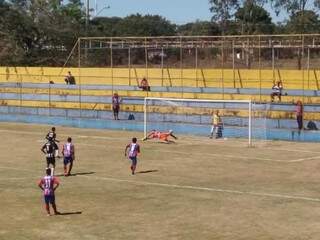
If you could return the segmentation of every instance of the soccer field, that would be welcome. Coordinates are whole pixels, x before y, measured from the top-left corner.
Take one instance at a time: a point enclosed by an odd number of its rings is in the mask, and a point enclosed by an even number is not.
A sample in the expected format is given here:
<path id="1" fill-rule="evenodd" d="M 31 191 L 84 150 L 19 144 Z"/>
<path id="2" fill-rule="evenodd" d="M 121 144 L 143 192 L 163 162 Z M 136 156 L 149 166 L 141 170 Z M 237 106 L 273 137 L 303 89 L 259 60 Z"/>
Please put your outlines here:
<path id="1" fill-rule="evenodd" d="M 57 138 L 64 141 L 71 135 L 76 148 L 76 159 L 73 170 L 74 175 L 69 177 L 58 176 L 61 184 L 56 193 L 57 206 L 62 215 L 47 217 L 42 202 L 42 194 L 36 183 L 44 175 L 45 165 L 45 158 L 40 149 L 44 142 L 44 137 L 52 126 L 6 123 L 0 123 L 0 149 L 1 153 L 0 164 L 0 239 L 8 240 L 29 239 L 85 239 L 89 240 L 102 239 L 241 239 L 249 240 L 266 239 L 320 239 L 320 195 L 319 182 L 320 156 L 319 143 L 298 143 L 274 141 L 248 148 L 245 140 L 212 140 L 202 137 L 178 136 L 177 144 L 164 144 L 154 141 L 140 142 L 141 148 L 136 175 L 131 175 L 129 162 L 124 156 L 125 145 L 135 136 L 141 139 L 143 133 L 116 131 L 69 128 L 57 126 Z M 63 173 L 62 160 L 58 160 L 56 174 Z"/>

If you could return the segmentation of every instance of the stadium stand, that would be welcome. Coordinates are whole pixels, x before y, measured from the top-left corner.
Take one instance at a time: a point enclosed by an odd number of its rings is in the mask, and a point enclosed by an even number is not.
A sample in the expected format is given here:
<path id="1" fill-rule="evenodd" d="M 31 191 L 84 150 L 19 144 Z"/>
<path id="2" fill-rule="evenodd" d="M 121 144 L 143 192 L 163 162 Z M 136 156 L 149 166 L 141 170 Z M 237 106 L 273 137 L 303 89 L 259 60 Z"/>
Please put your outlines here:
<path id="1" fill-rule="evenodd" d="M 250 99 L 260 105 L 263 112 L 267 110 L 268 128 L 296 130 L 296 123 L 293 104 L 299 99 L 305 102 L 305 110 L 304 119 L 314 121 L 318 126 L 320 122 L 320 99 L 317 81 L 317 72 L 312 78 L 309 73 L 308 79 L 302 89 L 298 79 L 300 75 L 308 76 L 304 71 L 290 70 L 279 73 L 284 84 L 287 95 L 283 97 L 281 103 L 270 103 L 270 96 L 273 74 L 271 70 L 264 70 L 264 80 L 260 82 L 261 88 L 253 87 L 258 83 L 254 78 L 259 70 L 241 70 L 238 76 L 246 75 L 245 79 L 241 77 L 241 83 L 226 82 L 223 88 L 215 83 L 208 81 L 210 77 L 216 78 L 222 70 L 208 70 L 203 76 L 207 81 L 195 82 L 194 70 L 184 70 L 184 81 L 179 83 L 175 78 L 179 78 L 178 74 L 174 69 L 168 70 L 171 79 L 160 82 L 155 77 L 158 70 L 149 70 L 148 78 L 152 88 L 152 92 L 144 92 L 140 90 L 134 80 L 123 77 L 114 77 L 111 82 L 107 76 L 111 69 L 71 69 L 80 85 L 65 85 L 61 68 L 5 68 L 1 67 L 0 72 L 0 113 L 5 114 L 22 114 L 36 116 L 43 116 L 74 117 L 101 119 L 111 119 L 111 94 L 116 91 L 123 99 L 120 115 L 121 119 L 126 119 L 130 113 L 134 113 L 136 120 L 141 121 L 143 117 L 143 97 L 150 97 L 209 99 L 240 100 Z M 224 105 L 222 112 L 224 121 L 243 126 L 247 124 L 245 120 L 248 116 L 248 112 L 239 104 Z M 184 121 L 192 123 L 210 124 L 211 118 L 210 114 L 211 109 L 199 109 L 200 118 L 193 118 L 190 109 L 181 108 L 179 112 L 183 115 Z M 167 118 L 171 114 L 177 123 L 182 116 L 170 112 L 170 108 L 157 106 L 152 113 L 157 118 Z M 113 69 L 113 76 L 122 76 L 129 69 Z M 138 69 L 139 76 L 143 75 L 145 69 Z M 223 70 L 228 79 L 229 70 Z M 56 84 L 48 84 L 51 80 Z M 167 85 L 168 81 L 172 83 Z"/>

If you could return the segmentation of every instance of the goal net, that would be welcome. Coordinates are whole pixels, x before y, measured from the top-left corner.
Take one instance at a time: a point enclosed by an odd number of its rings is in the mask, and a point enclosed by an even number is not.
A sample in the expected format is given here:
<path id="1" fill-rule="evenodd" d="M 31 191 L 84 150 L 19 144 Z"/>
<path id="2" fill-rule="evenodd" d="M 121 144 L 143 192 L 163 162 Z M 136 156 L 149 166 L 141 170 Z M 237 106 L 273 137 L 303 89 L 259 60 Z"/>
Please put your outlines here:
<path id="1" fill-rule="evenodd" d="M 267 123 L 266 118 L 267 112 L 267 108 L 253 103 L 249 100 L 211 100 L 189 99 L 161 98 L 150 98 L 148 97 L 144 99 L 144 135 L 146 136 L 148 132 L 152 130 L 163 131 L 173 130 L 175 133 L 205 136 L 215 138 L 220 138 L 225 139 L 227 138 L 244 139 L 250 147 L 255 139 L 265 140 L 267 137 Z M 218 115 L 220 120 L 216 128 L 212 129 L 214 115 Z"/>

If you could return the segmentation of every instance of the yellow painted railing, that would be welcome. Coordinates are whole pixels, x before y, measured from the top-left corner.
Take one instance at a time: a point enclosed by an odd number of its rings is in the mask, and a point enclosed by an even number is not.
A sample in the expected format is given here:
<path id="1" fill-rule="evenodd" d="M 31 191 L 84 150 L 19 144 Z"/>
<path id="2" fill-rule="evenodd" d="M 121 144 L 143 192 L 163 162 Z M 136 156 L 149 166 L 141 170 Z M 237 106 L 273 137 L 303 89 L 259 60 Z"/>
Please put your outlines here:
<path id="1" fill-rule="evenodd" d="M 116 92 L 122 97 L 138 97 L 142 98 L 147 97 L 174 98 L 199 99 L 231 100 L 251 100 L 255 102 L 260 102 L 258 101 L 266 102 L 270 101 L 270 95 L 259 95 L 241 94 L 223 93 L 225 94 L 217 93 L 202 93 L 180 92 L 161 92 L 153 91 L 149 92 L 143 91 L 117 90 Z M 51 88 L 53 89 L 37 88 L 12 88 L 7 87 L 3 88 L 0 88 L 0 93 L 30 94 L 35 94 L 56 95 L 65 96 L 69 95 L 78 96 L 80 95 L 80 89 L 59 89 Z M 113 90 L 97 90 L 81 89 L 81 96 L 110 96 L 113 94 Z M 320 97 L 303 96 L 304 104 L 320 104 Z M 294 103 L 303 98 L 300 96 L 291 96 L 282 96 L 281 102 L 286 103 Z"/>
<path id="2" fill-rule="evenodd" d="M 53 108 L 73 109 L 94 110 L 107 110 L 111 111 L 111 104 L 95 103 L 81 103 L 81 107 L 79 102 L 60 102 L 34 101 L 25 101 L 21 102 L 18 100 L 1 100 L 0 105 L 11 106 L 30 107 Z M 174 108 L 166 106 L 150 106 L 148 110 L 149 112 L 166 113 L 188 114 L 205 115 L 212 114 L 212 108 L 192 108 L 184 107 Z M 276 111 L 272 110 L 267 112 L 267 118 L 276 119 L 295 119 L 295 112 L 280 111 Z M 221 109 L 220 112 L 222 116 L 241 117 L 248 117 L 248 110 L 230 109 Z M 121 111 L 136 112 L 143 112 L 143 105 L 125 104 L 121 106 Z M 304 117 L 305 120 L 320 120 L 320 113 L 316 112 L 305 112 Z M 265 116 L 265 111 L 257 111 L 254 117 Z"/>
<path id="3" fill-rule="evenodd" d="M 185 69 L 167 68 L 163 69 L 157 68 L 71 68 L 35 67 L 0 67 L 0 82 L 18 82 L 41 83 L 47 83 L 51 81 L 55 83 L 64 83 L 64 77 L 69 70 L 75 76 L 77 84 L 127 85 L 135 86 L 143 77 L 147 78 L 151 86 L 172 86 L 195 87 L 239 88 L 265 88 L 270 89 L 275 81 L 282 81 L 285 89 L 294 89 L 319 90 L 320 70 L 282 70 L 274 69 L 276 70 L 240 69 Z"/>

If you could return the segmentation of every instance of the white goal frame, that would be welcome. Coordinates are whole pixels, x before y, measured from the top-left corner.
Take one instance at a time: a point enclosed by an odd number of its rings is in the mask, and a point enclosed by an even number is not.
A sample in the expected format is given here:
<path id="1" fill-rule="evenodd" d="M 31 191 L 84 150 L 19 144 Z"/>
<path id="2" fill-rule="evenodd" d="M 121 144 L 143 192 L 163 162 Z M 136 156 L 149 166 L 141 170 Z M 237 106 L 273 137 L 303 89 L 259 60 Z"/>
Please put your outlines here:
<path id="1" fill-rule="evenodd" d="M 248 145 L 252 147 L 252 101 L 250 100 L 220 100 L 200 99 L 189 99 L 169 98 L 165 98 L 149 97 L 145 97 L 144 100 L 144 137 L 148 136 L 147 135 L 147 101 L 150 100 L 168 101 L 189 102 L 194 102 L 223 103 L 247 103 L 248 105 Z"/>

